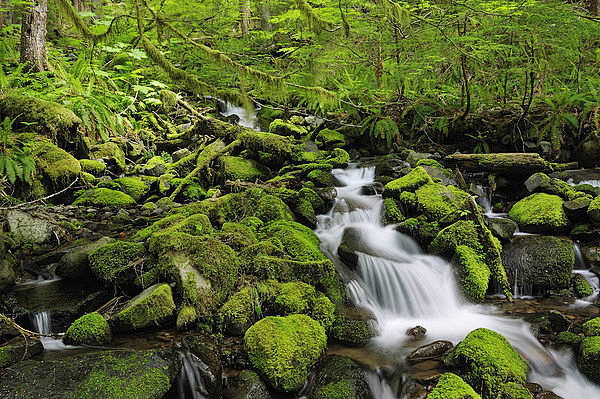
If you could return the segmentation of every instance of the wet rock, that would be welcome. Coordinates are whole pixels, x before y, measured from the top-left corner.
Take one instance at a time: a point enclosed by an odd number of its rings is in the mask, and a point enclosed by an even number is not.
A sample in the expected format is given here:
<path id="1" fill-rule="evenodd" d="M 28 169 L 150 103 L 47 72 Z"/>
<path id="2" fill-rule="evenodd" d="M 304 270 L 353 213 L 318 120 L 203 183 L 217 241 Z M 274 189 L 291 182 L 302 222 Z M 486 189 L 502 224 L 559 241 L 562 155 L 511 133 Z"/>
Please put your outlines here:
<path id="1" fill-rule="evenodd" d="M 524 288 L 531 287 L 532 293 L 569 287 L 574 264 L 574 246 L 571 240 L 550 236 L 520 236 L 513 239 L 511 243 L 504 246 L 502 254 L 502 262 L 506 271 L 510 285 L 514 286 L 516 280 L 517 287 Z"/>
<path id="2" fill-rule="evenodd" d="M 513 236 L 516 230 L 517 226 L 515 222 L 509 219 L 501 218 L 486 218 L 485 222 L 487 226 L 493 235 L 504 241 L 510 240 Z"/>
<path id="3" fill-rule="evenodd" d="M 370 311 L 352 306 L 345 306 L 335 318 L 331 331 L 331 336 L 338 341 L 344 344 L 352 346 L 363 346 L 375 335 L 371 327 L 375 317 Z"/>
<path id="4" fill-rule="evenodd" d="M 114 241 L 114 239 L 107 237 L 103 237 L 98 240 L 89 244 L 75 247 L 69 251 L 69 252 L 62 256 L 56 268 L 56 274 L 64 278 L 76 278 L 88 275 L 91 273 L 88 257 L 91 252 L 104 245 Z"/>
<path id="5" fill-rule="evenodd" d="M 326 355 L 316 370 L 315 384 L 308 396 L 309 399 L 326 399 L 339 394 L 342 388 L 344 393 L 344 398 L 351 399 L 373 399 L 373 395 L 367 382 L 365 372 L 357 363 L 350 359 L 336 355 Z"/>
<path id="6" fill-rule="evenodd" d="M 579 198 L 569 201 L 565 201 L 563 204 L 563 208 L 567 217 L 570 221 L 575 223 L 580 222 L 585 222 L 587 219 L 587 213 L 591 200 L 588 198 Z"/>
<path id="7" fill-rule="evenodd" d="M 406 331 L 406 335 L 411 336 L 413 339 L 418 340 L 423 339 L 426 334 L 427 329 L 421 326 L 416 326 Z"/>
<path id="8" fill-rule="evenodd" d="M 419 347 L 409 354 L 407 358 L 409 362 L 413 363 L 420 362 L 427 359 L 435 358 L 440 356 L 453 347 L 453 344 L 449 341 L 442 340 L 438 340 L 426 345 Z"/>
<path id="9" fill-rule="evenodd" d="M 51 241 L 53 237 L 59 233 L 59 227 L 45 220 L 33 216 L 27 213 L 14 210 L 12 210 L 7 213 L 6 218 L 10 232 L 18 239 L 25 243 L 43 244 Z"/>
<path id="10" fill-rule="evenodd" d="M 558 311 L 553 309 L 548 311 L 548 318 L 552 331 L 559 333 L 568 330 L 572 323 L 567 318 L 565 315 Z"/>
<path id="11" fill-rule="evenodd" d="M 419 161 L 423 159 L 428 159 L 433 158 L 432 154 L 426 153 L 419 153 L 411 150 L 405 160 L 409 163 L 412 168 L 416 167 L 418 162 Z"/>
<path id="12" fill-rule="evenodd" d="M 182 346 L 190 351 L 196 357 L 194 364 L 196 371 L 200 376 L 208 398 L 220 398 L 223 392 L 222 375 L 222 365 L 217 355 L 219 351 L 215 343 L 210 338 L 202 336 L 187 336 L 182 342 Z"/>
<path id="13" fill-rule="evenodd" d="M 373 182 L 372 184 L 366 185 L 361 188 L 361 195 L 375 195 L 379 194 L 383 192 L 384 188 L 383 184 L 382 184 L 378 182 Z"/>
<path id="14" fill-rule="evenodd" d="M 589 224 L 579 224 L 574 226 L 570 233 L 570 237 L 575 241 L 579 241 L 586 242 L 592 241 L 600 239 L 600 228 L 597 226 Z"/>
<path id="15" fill-rule="evenodd" d="M 171 154 L 172 162 L 174 163 L 182 159 L 191 154 L 190 150 L 186 148 L 182 148 L 182 149 L 175 151 Z"/>
<path id="16" fill-rule="evenodd" d="M 35 338 L 27 338 L 20 336 L 14 338 L 1 346 L 0 347 L 0 369 L 27 359 L 43 351 L 43 346 L 39 340 Z M 1 390 L 0 393 L 0 398 L 1 397 Z"/>
<path id="17" fill-rule="evenodd" d="M 227 379 L 227 388 L 224 395 L 224 399 L 271 399 L 267 386 L 254 371 L 248 370 L 242 370 L 241 372 Z"/>
<path id="18" fill-rule="evenodd" d="M 580 248 L 582 256 L 586 264 L 591 267 L 600 266 L 600 240 L 596 240 L 580 244 Z"/>
<path id="19" fill-rule="evenodd" d="M 170 286 L 167 284 L 156 284 L 149 287 L 128 302 L 124 309 L 115 315 L 112 320 L 117 330 L 124 331 L 136 330 L 158 325 L 167 319 L 173 314 L 175 307 Z"/>
<path id="20" fill-rule="evenodd" d="M 5 399 L 21 398 L 38 399 L 89 398 L 104 398 L 113 397 L 147 399 L 161 399 L 169 389 L 181 367 L 180 357 L 175 351 L 166 349 L 144 351 L 140 350 L 118 350 L 80 354 L 67 358 L 42 362 L 29 360 L 12 366 L 0 372 L 0 398 Z"/>
<path id="21" fill-rule="evenodd" d="M 535 395 L 535 399 L 564 399 L 564 398 L 555 394 L 554 392 L 550 391 L 542 391 L 544 392 L 540 392 Z"/>
<path id="22" fill-rule="evenodd" d="M 537 394 L 543 391 L 543 389 L 541 385 L 536 383 L 534 383 L 528 382 L 530 383 L 526 383 L 525 386 L 533 395 Z"/>
<path id="23" fill-rule="evenodd" d="M 142 170 L 143 174 L 149 176 L 158 177 L 165 173 L 166 171 L 165 161 L 159 156 L 155 156 L 149 160 L 143 167 Z"/>

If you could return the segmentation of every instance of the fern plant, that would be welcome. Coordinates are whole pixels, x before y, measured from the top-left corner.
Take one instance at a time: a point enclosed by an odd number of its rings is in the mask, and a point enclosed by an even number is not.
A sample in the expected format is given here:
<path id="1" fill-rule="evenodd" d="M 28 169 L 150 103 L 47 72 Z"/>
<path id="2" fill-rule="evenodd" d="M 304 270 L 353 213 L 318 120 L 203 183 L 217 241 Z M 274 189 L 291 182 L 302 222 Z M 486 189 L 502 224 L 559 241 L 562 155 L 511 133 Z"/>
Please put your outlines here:
<path id="1" fill-rule="evenodd" d="M 19 143 L 14 140 L 14 136 L 12 130 L 12 126 L 16 118 L 12 120 L 6 116 L 0 125 L 0 172 L 13 186 L 19 180 L 29 184 L 36 171 L 36 164 L 34 160 L 30 155 L 29 149 L 19 147 Z"/>
<path id="2" fill-rule="evenodd" d="M 366 118 L 361 122 L 362 128 L 360 132 L 361 136 L 367 134 L 374 140 L 384 140 L 388 149 L 392 147 L 393 142 L 398 140 L 400 133 L 398 125 L 393 119 L 385 117 L 382 118 L 377 115 L 373 115 Z"/>

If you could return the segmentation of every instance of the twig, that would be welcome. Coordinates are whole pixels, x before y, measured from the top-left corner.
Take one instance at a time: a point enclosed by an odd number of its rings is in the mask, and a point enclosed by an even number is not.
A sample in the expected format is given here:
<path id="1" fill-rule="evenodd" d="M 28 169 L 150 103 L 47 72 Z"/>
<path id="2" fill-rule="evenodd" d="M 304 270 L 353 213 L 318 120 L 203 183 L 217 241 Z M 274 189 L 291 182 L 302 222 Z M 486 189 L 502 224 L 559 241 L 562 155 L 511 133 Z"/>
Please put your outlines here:
<path id="1" fill-rule="evenodd" d="M 71 188 L 79 179 L 79 177 L 76 177 L 76 178 L 70 185 L 63 189 L 57 192 L 42 198 L 31 201 L 24 203 L 8 207 L 0 207 L 0 210 L 16 209 L 17 208 L 33 204 L 42 201 L 44 201 L 51 198 L 61 194 Z"/>

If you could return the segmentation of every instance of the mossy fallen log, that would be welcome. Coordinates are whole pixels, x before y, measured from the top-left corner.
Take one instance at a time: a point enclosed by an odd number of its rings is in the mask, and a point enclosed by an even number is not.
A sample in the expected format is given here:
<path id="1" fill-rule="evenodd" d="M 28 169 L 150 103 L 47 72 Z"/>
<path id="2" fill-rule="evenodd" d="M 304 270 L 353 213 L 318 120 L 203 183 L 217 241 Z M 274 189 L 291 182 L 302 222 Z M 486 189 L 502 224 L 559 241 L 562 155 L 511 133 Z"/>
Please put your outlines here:
<path id="1" fill-rule="evenodd" d="M 485 171 L 489 172 L 522 175 L 528 175 L 537 172 L 547 172 L 577 168 L 578 166 L 577 162 L 561 163 L 552 163 L 545 160 L 537 153 L 496 153 L 492 154 L 453 154 L 446 156 L 445 161 L 446 166 L 452 168 L 458 167 L 461 171 L 478 172 Z"/>

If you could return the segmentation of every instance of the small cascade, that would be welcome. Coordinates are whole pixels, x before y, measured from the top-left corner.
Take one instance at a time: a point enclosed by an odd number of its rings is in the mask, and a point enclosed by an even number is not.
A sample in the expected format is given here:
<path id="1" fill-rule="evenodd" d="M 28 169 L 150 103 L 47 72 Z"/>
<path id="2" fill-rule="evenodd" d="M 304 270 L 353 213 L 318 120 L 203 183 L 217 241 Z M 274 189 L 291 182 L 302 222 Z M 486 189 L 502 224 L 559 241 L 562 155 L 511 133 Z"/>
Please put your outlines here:
<path id="1" fill-rule="evenodd" d="M 169 399 L 209 399 L 210 395 L 205 385 L 200 370 L 207 367 L 200 359 L 190 352 L 185 352 L 183 355 L 182 368 L 171 390 L 166 397 Z"/>
<path id="2" fill-rule="evenodd" d="M 477 204 L 481 206 L 483 213 L 487 215 L 492 213 L 492 207 L 491 190 L 487 187 L 482 186 L 484 185 L 479 185 L 471 184 L 471 191 L 475 193 L 477 196 L 476 200 Z"/>
<path id="3" fill-rule="evenodd" d="M 45 350 L 62 350 L 70 348 L 77 348 L 74 346 L 68 346 L 62 343 L 62 339 L 49 336 L 53 333 L 52 328 L 52 321 L 51 312 L 48 310 L 44 310 L 36 313 L 30 316 L 33 331 L 41 334 L 40 340 Z"/>
<path id="4" fill-rule="evenodd" d="M 260 128 L 259 123 L 257 117 L 257 109 L 248 110 L 244 107 L 238 106 L 233 104 L 229 102 L 222 102 L 219 112 L 222 116 L 226 117 L 237 116 L 238 120 L 236 122 L 238 125 L 252 129 L 259 132 Z"/>
<path id="5" fill-rule="evenodd" d="M 580 247 L 578 243 L 574 241 L 574 255 L 575 261 L 574 266 L 574 270 L 587 270 Z"/>

